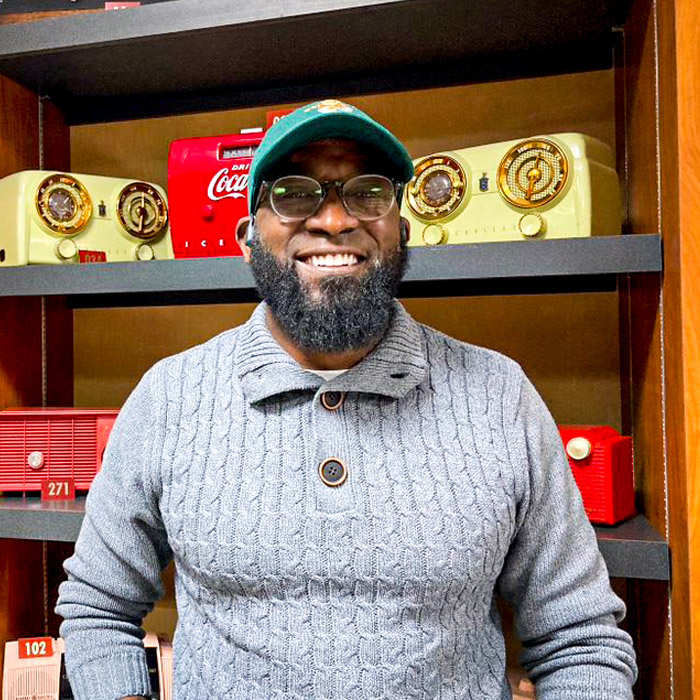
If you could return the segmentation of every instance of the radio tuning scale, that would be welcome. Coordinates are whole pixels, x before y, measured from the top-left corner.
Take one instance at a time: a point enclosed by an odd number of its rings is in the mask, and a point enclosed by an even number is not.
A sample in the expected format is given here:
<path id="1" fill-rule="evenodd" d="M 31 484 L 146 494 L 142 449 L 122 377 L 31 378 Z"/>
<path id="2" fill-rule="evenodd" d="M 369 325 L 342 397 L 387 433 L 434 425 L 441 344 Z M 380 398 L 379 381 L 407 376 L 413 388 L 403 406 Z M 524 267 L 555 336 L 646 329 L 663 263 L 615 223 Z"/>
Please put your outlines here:
<path id="1" fill-rule="evenodd" d="M 567 181 L 569 168 L 566 154 L 554 143 L 546 139 L 532 139 L 518 144 L 508 151 L 498 167 L 498 182 L 499 190 L 506 200 L 517 207 L 526 208 L 539 207 L 553 200 L 563 189 Z"/>
<path id="2" fill-rule="evenodd" d="M 91 218 L 92 212 L 92 202 L 86 189 L 76 178 L 63 174 L 54 174 L 44 179 L 39 186 L 36 195 L 36 205 L 38 213 L 43 223 L 53 232 L 66 236 L 71 236 L 82 230 Z"/>
<path id="3" fill-rule="evenodd" d="M 120 194 L 117 207 L 117 213 L 120 223 L 130 235 L 143 240 L 151 240 L 157 237 L 163 230 L 167 224 L 168 216 L 167 206 L 164 199 L 156 189 L 145 183 L 135 182 L 124 188 Z"/>

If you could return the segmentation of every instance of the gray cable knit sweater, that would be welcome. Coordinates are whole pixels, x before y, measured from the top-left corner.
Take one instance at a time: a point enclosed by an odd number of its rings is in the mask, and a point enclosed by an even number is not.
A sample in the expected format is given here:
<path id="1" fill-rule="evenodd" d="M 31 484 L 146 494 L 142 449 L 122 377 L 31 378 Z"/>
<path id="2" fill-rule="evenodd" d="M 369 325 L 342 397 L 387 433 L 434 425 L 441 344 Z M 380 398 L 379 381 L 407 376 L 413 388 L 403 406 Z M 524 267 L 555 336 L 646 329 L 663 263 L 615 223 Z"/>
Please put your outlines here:
<path id="1" fill-rule="evenodd" d="M 517 632 L 524 645 L 522 663 L 536 683 L 539 700 L 629 700 L 636 670 L 630 637 L 615 626 L 625 608 L 614 594 L 567 463 L 556 427 L 539 396 L 516 363 L 496 353 L 459 342 L 415 322 L 399 304 L 391 328 L 378 347 L 357 366 L 328 383 L 302 368 L 271 338 L 262 304 L 248 323 L 156 365 L 146 374 L 121 411 L 98 476 L 88 497 L 86 518 L 74 554 L 64 565 L 70 579 L 61 585 L 59 604 L 68 670 L 77 700 L 109 700 L 150 691 L 139 623 L 161 594 L 160 571 L 174 556 L 179 619 L 175 640 L 174 700 L 250 699 L 377 700 L 383 699 L 504 700 L 511 697 L 504 673 L 504 641 L 493 595 L 500 593 L 515 607 Z M 318 465 L 330 456 L 341 460 L 349 476 L 341 486 L 329 487 L 320 480 Z M 323 391 L 346 392 L 343 406 L 331 412 L 321 404 Z"/>

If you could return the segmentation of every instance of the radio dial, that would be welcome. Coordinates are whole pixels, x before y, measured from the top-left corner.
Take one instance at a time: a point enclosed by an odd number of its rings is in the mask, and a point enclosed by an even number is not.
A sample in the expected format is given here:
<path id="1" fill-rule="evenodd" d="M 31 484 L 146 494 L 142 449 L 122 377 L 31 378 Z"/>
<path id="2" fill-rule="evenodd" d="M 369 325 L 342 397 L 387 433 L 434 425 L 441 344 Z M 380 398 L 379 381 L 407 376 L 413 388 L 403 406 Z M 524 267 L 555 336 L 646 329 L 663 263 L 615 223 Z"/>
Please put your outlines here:
<path id="1" fill-rule="evenodd" d="M 531 208 L 541 206 L 553 200 L 562 192 L 568 178 L 569 166 L 567 157 L 563 150 L 553 142 L 547 139 L 533 139 L 518 143 L 506 153 L 498 168 L 498 185 L 501 195 L 510 203 L 521 208 Z"/>
<path id="2" fill-rule="evenodd" d="M 570 439 L 566 446 L 566 452 L 570 458 L 576 461 L 580 461 L 589 457 L 592 451 L 592 446 L 589 440 L 583 437 L 577 437 Z"/>
<path id="3" fill-rule="evenodd" d="M 467 176 L 461 165 L 453 158 L 443 155 L 425 157 L 415 166 L 415 173 L 406 190 L 406 199 L 409 209 L 418 217 L 424 220 L 443 218 L 449 216 L 459 207 L 465 196 L 467 185 Z"/>
<path id="4" fill-rule="evenodd" d="M 128 234 L 136 238 L 149 241 L 159 236 L 165 228 L 168 218 L 167 206 L 161 194 L 152 186 L 142 182 L 136 182 L 129 185 L 122 190 L 119 197 L 117 209 L 118 218 L 122 226 Z"/>
<path id="5" fill-rule="evenodd" d="M 519 229 L 522 234 L 527 237 L 534 237 L 546 231 L 546 221 L 540 214 L 532 212 L 522 216 L 519 221 L 518 226 Z"/>
<path id="6" fill-rule="evenodd" d="M 426 226 L 423 232 L 423 241 L 429 246 L 440 245 L 446 243 L 448 239 L 448 233 L 443 225 L 435 223 Z"/>
<path id="7" fill-rule="evenodd" d="M 45 178 L 38 187 L 36 195 L 36 208 L 42 222 L 53 232 L 61 235 L 70 236 L 74 235 L 83 229 L 89 221 L 92 215 L 92 203 L 86 188 L 75 178 L 69 175 L 56 173 Z"/>

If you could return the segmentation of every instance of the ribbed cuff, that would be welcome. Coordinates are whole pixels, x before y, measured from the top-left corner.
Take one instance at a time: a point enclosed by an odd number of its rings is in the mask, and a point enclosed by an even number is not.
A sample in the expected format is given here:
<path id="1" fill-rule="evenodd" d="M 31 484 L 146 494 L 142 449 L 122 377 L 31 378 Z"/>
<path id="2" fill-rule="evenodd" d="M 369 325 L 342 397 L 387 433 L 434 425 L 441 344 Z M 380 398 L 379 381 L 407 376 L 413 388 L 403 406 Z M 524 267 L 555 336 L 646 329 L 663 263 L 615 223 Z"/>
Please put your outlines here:
<path id="1" fill-rule="evenodd" d="M 539 678 L 536 684 L 536 693 L 538 700 L 632 700 L 633 696 L 630 682 L 625 674 L 610 668 L 596 666 L 580 667 L 563 669 Z"/>
<path id="2" fill-rule="evenodd" d="M 136 652 L 118 654 L 99 658 L 69 670 L 69 679 L 75 700 L 117 700 L 130 696 L 139 696 L 150 697 L 151 690 L 145 654 Z"/>

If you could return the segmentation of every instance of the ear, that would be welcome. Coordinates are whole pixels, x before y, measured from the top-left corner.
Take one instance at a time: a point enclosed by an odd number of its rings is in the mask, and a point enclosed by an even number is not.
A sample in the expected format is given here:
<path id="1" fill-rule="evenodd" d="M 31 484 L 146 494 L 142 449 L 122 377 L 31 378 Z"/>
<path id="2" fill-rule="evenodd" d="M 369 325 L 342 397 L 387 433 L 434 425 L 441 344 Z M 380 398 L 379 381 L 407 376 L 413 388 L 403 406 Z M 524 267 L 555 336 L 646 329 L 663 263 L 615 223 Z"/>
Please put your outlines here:
<path id="1" fill-rule="evenodd" d="M 240 219 L 236 228 L 236 237 L 246 262 L 249 262 L 251 253 L 250 247 L 248 243 L 248 232 L 251 221 L 250 217 L 247 216 Z"/>
<path id="2" fill-rule="evenodd" d="M 402 244 L 407 244 L 410 239 L 410 222 L 405 217 L 401 216 L 400 219 L 400 233 Z"/>

